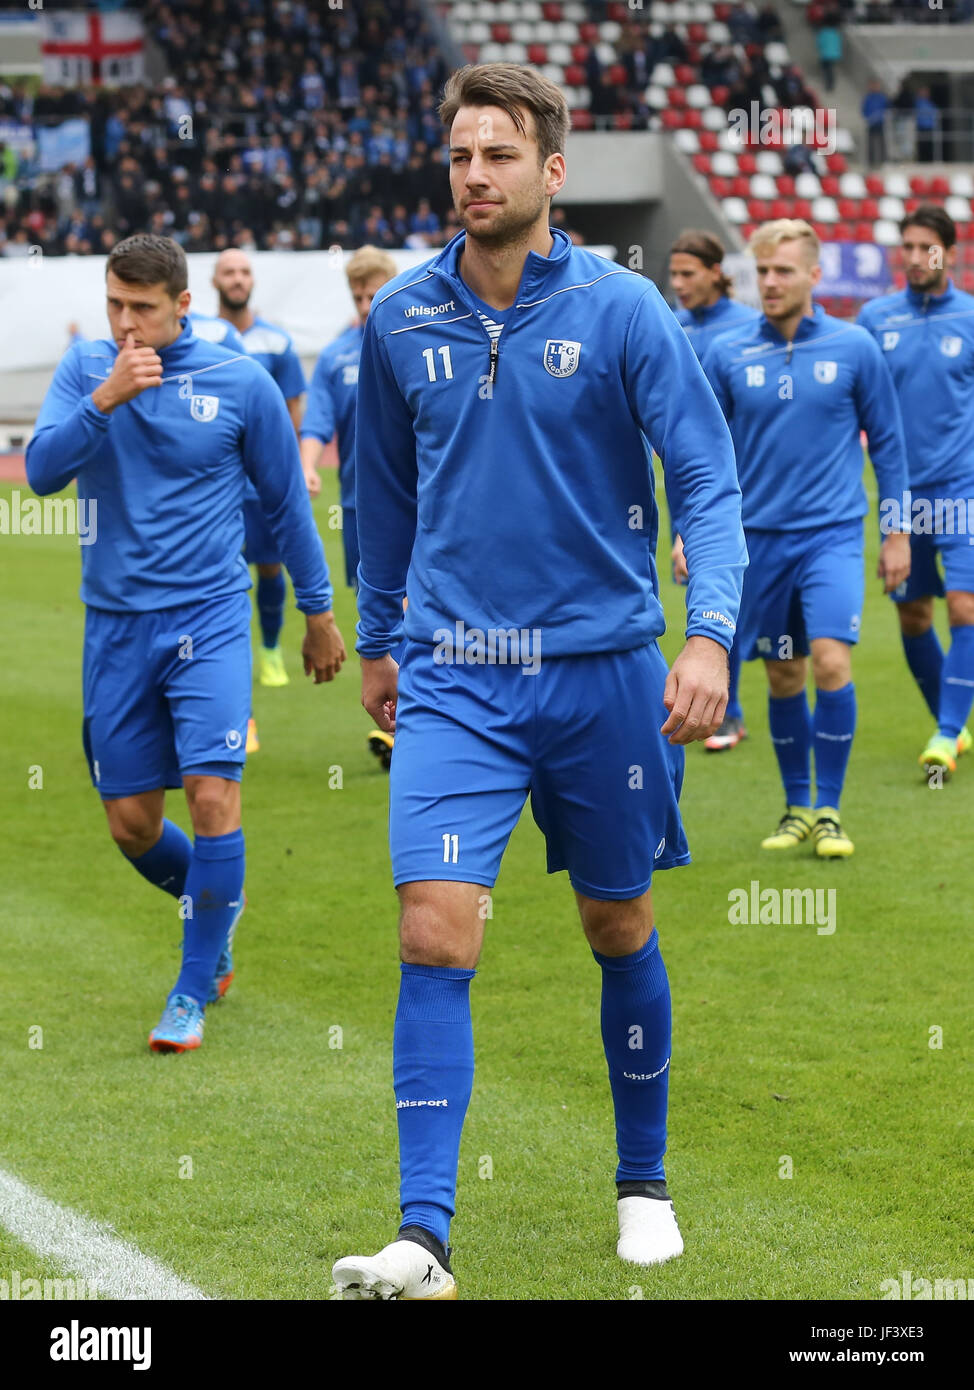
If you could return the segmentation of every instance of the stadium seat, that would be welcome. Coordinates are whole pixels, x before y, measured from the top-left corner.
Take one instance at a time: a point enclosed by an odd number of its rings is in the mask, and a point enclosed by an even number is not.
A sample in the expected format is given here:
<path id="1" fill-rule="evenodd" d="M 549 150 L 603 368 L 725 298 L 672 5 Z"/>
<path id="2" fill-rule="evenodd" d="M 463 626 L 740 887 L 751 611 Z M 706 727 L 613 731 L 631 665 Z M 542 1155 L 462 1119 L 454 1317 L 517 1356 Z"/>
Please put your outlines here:
<path id="1" fill-rule="evenodd" d="M 657 63 L 651 75 L 651 80 L 654 84 L 662 86 L 668 89 L 676 84 L 676 75 L 671 65 L 667 63 Z"/>
<path id="2" fill-rule="evenodd" d="M 709 175 L 710 171 L 710 156 L 706 153 L 695 153 L 692 158 L 692 165 L 696 172 L 705 176 Z"/>
<path id="3" fill-rule="evenodd" d="M 909 185 L 911 192 L 920 197 L 925 197 L 930 191 L 929 182 L 927 178 L 922 176 L 914 176 L 909 179 Z"/>
<path id="4" fill-rule="evenodd" d="M 968 198 L 974 197 L 974 178 L 969 171 L 959 171 L 952 174 L 949 181 L 951 194 Z"/>
<path id="5" fill-rule="evenodd" d="M 843 222 L 854 223 L 860 219 L 861 205 L 861 200 L 850 198 L 840 198 L 838 204 L 839 215 Z"/>
<path id="6" fill-rule="evenodd" d="M 878 200 L 879 219 L 897 222 L 903 217 L 905 210 L 903 198 L 886 195 Z"/>
<path id="7" fill-rule="evenodd" d="M 722 109 L 729 95 L 729 88 L 724 85 L 717 85 L 712 88 L 711 93 L 712 102 Z"/>
<path id="8" fill-rule="evenodd" d="M 738 175 L 732 181 L 732 190 L 734 198 L 747 199 L 750 195 L 750 180 L 745 176 Z"/>
<path id="9" fill-rule="evenodd" d="M 876 220 L 880 217 L 879 206 L 879 201 L 874 198 L 866 198 L 861 201 L 859 213 L 860 217 L 871 222 Z"/>
<path id="10" fill-rule="evenodd" d="M 795 182 L 792 176 L 783 174 L 777 177 L 776 182 L 778 192 L 781 197 L 791 198 L 795 196 Z"/>
<path id="11" fill-rule="evenodd" d="M 839 190 L 842 197 L 853 199 L 863 199 L 867 194 L 866 184 L 861 174 L 853 172 L 848 172 L 841 175 L 839 181 Z"/>
<path id="12" fill-rule="evenodd" d="M 615 63 L 608 67 L 606 71 L 603 75 L 604 82 L 608 85 L 619 87 L 623 87 L 627 85 L 628 79 L 625 67 L 622 63 Z"/>
<path id="13" fill-rule="evenodd" d="M 654 110 L 664 110 L 668 105 L 667 93 L 665 89 L 652 83 L 645 91 L 644 98 L 649 106 Z"/>
<path id="14" fill-rule="evenodd" d="M 729 179 L 711 175 L 708 181 L 710 189 L 714 197 L 722 201 L 732 196 L 732 185 Z"/>
<path id="15" fill-rule="evenodd" d="M 702 125 L 702 113 L 698 110 L 687 107 L 682 114 L 682 124 L 686 127 L 690 128 L 696 131 L 700 129 Z"/>
<path id="16" fill-rule="evenodd" d="M 957 223 L 957 234 L 960 241 L 974 240 L 974 220 L 970 221 Z"/>
<path id="17" fill-rule="evenodd" d="M 814 222 L 831 224 L 839 221 L 839 212 L 834 198 L 827 196 L 822 196 L 812 200 L 812 216 Z"/>
<path id="18" fill-rule="evenodd" d="M 715 105 L 710 105 L 703 112 L 703 126 L 708 130 L 716 133 L 726 129 L 727 117 L 722 107 Z"/>
<path id="19" fill-rule="evenodd" d="M 838 197 L 840 192 L 839 187 L 839 179 L 834 175 L 826 175 L 821 178 L 822 193 L 826 196 L 834 198 Z"/>
<path id="20" fill-rule="evenodd" d="M 745 201 L 739 197 L 731 197 L 724 200 L 722 207 L 724 214 L 731 223 L 742 224 L 748 221 L 748 213 Z"/>
<path id="21" fill-rule="evenodd" d="M 708 89 L 703 85 L 699 83 L 695 83 L 690 85 L 687 91 L 687 102 L 689 106 L 702 110 L 711 105 L 711 97 Z"/>
<path id="22" fill-rule="evenodd" d="M 680 112 L 670 106 L 661 112 L 661 120 L 663 128 L 670 131 L 678 129 L 682 127 L 682 121 Z"/>
<path id="23" fill-rule="evenodd" d="M 674 144 L 682 153 L 694 156 L 699 148 L 699 141 L 696 131 L 685 128 L 674 132 Z"/>
<path id="24" fill-rule="evenodd" d="M 776 178 L 781 176 L 783 168 L 781 157 L 776 151 L 763 150 L 756 154 L 756 168 L 758 173 L 772 176 Z"/>
<path id="25" fill-rule="evenodd" d="M 738 173 L 737 157 L 725 151 L 719 151 L 713 155 L 712 168 L 714 173 L 722 177 L 734 179 Z"/>
<path id="26" fill-rule="evenodd" d="M 750 176 L 755 175 L 757 167 L 755 155 L 745 152 L 738 156 L 738 168 L 740 173 Z"/>
<path id="27" fill-rule="evenodd" d="M 750 197 L 768 201 L 776 198 L 777 192 L 775 181 L 770 175 L 757 173 L 750 177 Z"/>
<path id="28" fill-rule="evenodd" d="M 863 221 L 856 224 L 854 230 L 854 240 L 857 242 L 873 242 L 873 223 L 870 221 Z"/>
<path id="29" fill-rule="evenodd" d="M 944 198 L 950 195 L 952 191 L 950 182 L 946 177 L 940 176 L 934 176 L 930 182 L 930 195 L 937 198 Z"/>
<path id="30" fill-rule="evenodd" d="M 685 64 L 676 65 L 675 72 L 675 81 L 682 87 L 688 87 L 698 81 L 698 74 L 695 68 Z"/>
<path id="31" fill-rule="evenodd" d="M 571 123 L 572 129 L 579 130 L 591 130 L 594 126 L 594 119 L 589 111 L 584 109 L 579 108 L 572 111 L 571 118 Z"/>
<path id="32" fill-rule="evenodd" d="M 868 194 L 873 197 L 877 198 L 881 196 L 885 193 L 885 184 L 883 179 L 877 175 L 868 175 L 865 179 L 865 183 Z"/>
<path id="33" fill-rule="evenodd" d="M 571 64 L 565 70 L 565 82 L 571 86 L 581 86 L 586 85 L 586 76 L 584 68 L 578 65 Z"/>
<path id="34" fill-rule="evenodd" d="M 712 130 L 705 128 L 699 134 L 701 149 L 710 153 L 716 153 L 718 150 L 718 143 L 716 133 Z M 706 117 L 707 113 L 705 111 L 704 116 L 704 125 L 706 128 Z"/>
<path id="35" fill-rule="evenodd" d="M 802 199 L 811 199 L 821 195 L 821 184 L 817 175 L 809 171 L 804 171 L 797 176 L 795 181 L 796 195 Z"/>
<path id="36" fill-rule="evenodd" d="M 803 198 L 796 198 L 793 202 L 791 216 L 796 219 L 811 220 L 811 202 Z"/>
<path id="37" fill-rule="evenodd" d="M 829 236 L 832 241 L 843 242 L 852 242 L 854 238 L 852 227 L 844 222 L 839 222 L 830 228 Z"/>
<path id="38" fill-rule="evenodd" d="M 683 88 L 674 86 L 669 89 L 667 93 L 668 102 L 671 107 L 678 108 L 686 107 L 686 93 Z"/>
<path id="39" fill-rule="evenodd" d="M 791 200 L 779 198 L 771 201 L 771 218 L 775 220 L 792 217 L 792 205 Z"/>
<path id="40" fill-rule="evenodd" d="M 953 195 L 948 197 L 945 202 L 945 210 L 955 222 L 969 222 L 972 217 L 971 200 L 962 197 Z"/>
<path id="41" fill-rule="evenodd" d="M 900 236 L 898 224 L 891 220 L 881 218 L 873 224 L 873 239 L 877 244 L 885 246 L 894 246 L 899 244 Z"/>
<path id="42" fill-rule="evenodd" d="M 909 181 L 904 173 L 895 170 L 886 175 L 884 192 L 888 195 L 901 199 L 910 195 Z"/>
<path id="43" fill-rule="evenodd" d="M 495 22 L 491 27 L 491 34 L 494 42 L 505 44 L 510 42 L 512 36 L 510 27 L 507 23 Z"/>
<path id="44" fill-rule="evenodd" d="M 542 44 L 532 43 L 528 45 L 527 52 L 528 62 L 536 67 L 542 67 L 547 63 L 548 53 L 547 47 Z"/>
<path id="45" fill-rule="evenodd" d="M 835 153 L 826 157 L 826 165 L 830 174 L 838 176 L 846 172 L 848 167 L 847 162 L 843 154 L 839 153 Z"/>

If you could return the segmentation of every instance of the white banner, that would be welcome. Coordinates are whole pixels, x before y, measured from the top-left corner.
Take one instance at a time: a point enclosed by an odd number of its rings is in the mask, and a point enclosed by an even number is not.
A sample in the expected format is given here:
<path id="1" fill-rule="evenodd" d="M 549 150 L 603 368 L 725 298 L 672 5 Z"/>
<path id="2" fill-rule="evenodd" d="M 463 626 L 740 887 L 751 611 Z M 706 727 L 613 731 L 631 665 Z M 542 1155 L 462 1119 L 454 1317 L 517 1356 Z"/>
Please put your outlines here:
<path id="1" fill-rule="evenodd" d="M 144 81 L 144 51 L 142 22 L 138 15 L 122 12 L 101 13 L 70 12 L 45 14 L 42 19 L 42 39 L 43 79 L 45 83 L 64 86 L 91 85 L 127 85 Z"/>

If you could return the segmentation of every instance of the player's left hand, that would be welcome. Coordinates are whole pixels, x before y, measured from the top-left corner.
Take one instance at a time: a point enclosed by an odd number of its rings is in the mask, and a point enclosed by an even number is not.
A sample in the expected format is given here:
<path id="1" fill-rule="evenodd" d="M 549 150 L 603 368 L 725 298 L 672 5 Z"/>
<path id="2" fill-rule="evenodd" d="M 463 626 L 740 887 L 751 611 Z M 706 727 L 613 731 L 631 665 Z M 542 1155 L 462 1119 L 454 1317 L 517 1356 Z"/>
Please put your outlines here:
<path id="1" fill-rule="evenodd" d="M 309 675 L 314 672 L 315 684 L 332 681 L 338 673 L 347 656 L 343 639 L 331 611 L 306 615 L 307 630 L 302 649 L 305 674 Z"/>
<path id="2" fill-rule="evenodd" d="M 685 647 L 673 664 L 664 687 L 663 702 L 670 714 L 660 731 L 672 745 L 684 745 L 707 738 L 717 730 L 724 717 L 728 699 L 728 654 L 724 647 L 712 639 L 699 635 L 689 637 Z"/>
<path id="3" fill-rule="evenodd" d="M 890 593 L 909 577 L 911 565 L 910 533 L 891 533 L 884 538 L 880 548 L 877 574 L 884 582 L 885 592 Z"/>

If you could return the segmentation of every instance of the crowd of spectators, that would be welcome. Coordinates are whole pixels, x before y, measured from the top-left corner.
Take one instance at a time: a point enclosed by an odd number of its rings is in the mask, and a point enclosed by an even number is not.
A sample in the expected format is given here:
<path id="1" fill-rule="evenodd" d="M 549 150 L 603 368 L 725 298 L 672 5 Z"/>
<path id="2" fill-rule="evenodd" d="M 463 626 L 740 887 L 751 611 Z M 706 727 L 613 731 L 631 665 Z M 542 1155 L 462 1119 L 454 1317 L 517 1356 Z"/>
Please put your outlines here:
<path id="1" fill-rule="evenodd" d="M 12 255 L 39 244 L 47 254 L 105 253 L 119 239 L 139 229 L 173 235 L 189 251 L 214 251 L 231 245 L 249 249 L 310 249 L 337 244 L 349 248 L 367 241 L 386 247 L 441 245 L 457 230 L 448 188 L 446 138 L 435 109 L 448 68 L 416 0 L 366 0 L 332 9 L 327 0 L 151 0 L 142 8 L 147 33 L 164 56 L 167 74 L 161 86 L 29 90 L 27 83 L 0 86 L 0 117 L 20 123 L 56 123 L 78 115 L 89 122 L 91 157 L 46 175 L 0 146 L 0 248 Z"/>

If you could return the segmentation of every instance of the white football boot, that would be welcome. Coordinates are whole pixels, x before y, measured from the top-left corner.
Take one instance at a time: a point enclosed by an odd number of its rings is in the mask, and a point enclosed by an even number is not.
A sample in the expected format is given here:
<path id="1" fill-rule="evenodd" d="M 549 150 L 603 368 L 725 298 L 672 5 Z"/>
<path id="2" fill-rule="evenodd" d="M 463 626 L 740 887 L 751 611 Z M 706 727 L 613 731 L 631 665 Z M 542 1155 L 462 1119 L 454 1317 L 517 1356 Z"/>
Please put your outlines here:
<path id="1" fill-rule="evenodd" d="M 619 1258 L 632 1263 L 646 1266 L 663 1263 L 682 1254 L 684 1246 L 672 1203 L 668 1196 L 664 1182 L 623 1182 L 618 1183 L 618 1212 L 620 1233 L 617 1248 Z"/>
<path id="2" fill-rule="evenodd" d="M 338 1260 L 333 1267 L 332 1276 L 336 1291 L 335 1297 L 345 1300 L 457 1300 L 457 1287 L 449 1262 L 449 1254 L 436 1238 L 421 1227 L 405 1227 L 398 1238 L 373 1256 L 351 1256 Z"/>

